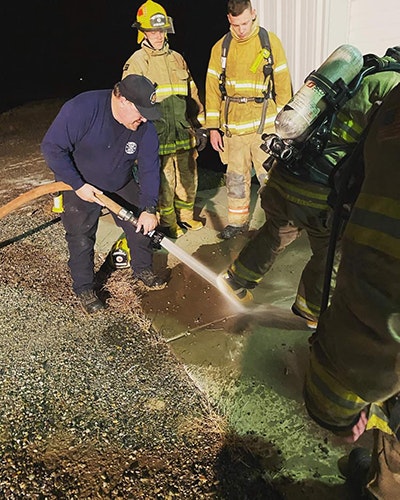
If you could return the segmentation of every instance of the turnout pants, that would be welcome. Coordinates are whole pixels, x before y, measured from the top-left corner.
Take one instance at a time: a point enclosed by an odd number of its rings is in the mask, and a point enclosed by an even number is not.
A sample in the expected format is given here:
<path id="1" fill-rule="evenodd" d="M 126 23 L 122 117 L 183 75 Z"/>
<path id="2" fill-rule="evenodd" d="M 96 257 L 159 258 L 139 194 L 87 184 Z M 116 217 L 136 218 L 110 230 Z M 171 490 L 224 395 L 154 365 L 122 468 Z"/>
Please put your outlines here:
<path id="1" fill-rule="evenodd" d="M 260 134 L 254 133 L 240 136 L 234 135 L 230 137 L 224 136 L 224 151 L 220 153 L 221 162 L 228 165 L 225 176 L 228 201 L 228 225 L 241 226 L 247 223 L 250 218 L 250 194 L 252 170 L 253 167 L 261 186 L 263 184 L 267 175 L 263 165 L 268 156 L 259 146 L 265 142 L 261 138 Z"/>
<path id="2" fill-rule="evenodd" d="M 396 437 L 385 433 L 379 430 L 374 430 L 374 443 L 372 455 L 372 462 L 369 474 L 370 480 L 367 487 L 368 491 L 372 494 L 371 498 L 375 498 L 381 500 L 393 500 L 400 497 L 400 443 Z"/>
<path id="3" fill-rule="evenodd" d="M 68 263 L 72 279 L 72 285 L 74 293 L 79 294 L 86 290 L 92 289 L 94 284 L 94 249 L 99 219 L 102 207 L 96 203 L 91 203 L 84 201 L 76 195 L 74 191 L 65 191 L 64 196 L 64 211 L 61 216 L 65 231 L 65 235 L 69 251 L 69 259 Z M 134 272 L 139 272 L 152 266 L 152 250 L 149 237 L 145 236 L 141 233 L 136 233 L 136 228 L 131 224 L 118 218 L 116 215 L 112 214 L 116 225 L 122 228 L 126 236 L 131 255 L 131 267 Z M 104 193 L 126 208 L 133 211 L 137 216 L 138 190 L 138 185 L 133 180 L 123 188 L 115 193 Z"/>
<path id="4" fill-rule="evenodd" d="M 168 227 L 176 225 L 180 221 L 190 221 L 193 217 L 194 204 L 197 191 L 198 181 L 197 163 L 196 159 L 198 155 L 196 149 L 180 150 L 173 154 L 165 155 L 160 155 L 161 167 L 161 174 L 159 200 L 160 222 L 161 226 Z"/>
<path id="5" fill-rule="evenodd" d="M 329 244 L 330 232 L 327 221 L 330 209 L 326 202 L 327 188 L 295 181 L 291 179 L 290 184 L 274 172 L 271 172 L 271 177 L 261 191 L 261 205 L 265 213 L 266 221 L 251 240 L 245 246 L 231 267 L 232 271 L 238 282 L 246 286 L 258 284 L 266 273 L 270 270 L 277 256 L 291 243 L 298 238 L 303 230 L 307 233 L 312 253 L 303 270 L 297 292 L 295 306 L 305 317 L 311 320 L 318 319 L 320 312 L 327 252 Z M 339 259 L 337 251 L 336 264 Z"/>

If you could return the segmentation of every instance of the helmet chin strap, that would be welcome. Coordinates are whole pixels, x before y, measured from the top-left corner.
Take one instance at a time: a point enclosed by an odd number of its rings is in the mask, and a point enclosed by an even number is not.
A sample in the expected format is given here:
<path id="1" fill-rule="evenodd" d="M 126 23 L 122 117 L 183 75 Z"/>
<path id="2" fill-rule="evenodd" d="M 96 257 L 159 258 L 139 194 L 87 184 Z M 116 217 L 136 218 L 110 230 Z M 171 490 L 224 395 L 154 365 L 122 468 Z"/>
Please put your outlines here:
<path id="1" fill-rule="evenodd" d="M 160 49 L 156 49 L 152 44 L 149 39 L 145 36 L 145 40 L 144 41 L 149 47 L 150 48 L 154 50 L 161 50 L 165 45 L 167 41 L 167 36 L 165 36 L 164 40 L 163 45 Z M 143 33 L 145 34 L 144 31 Z"/>

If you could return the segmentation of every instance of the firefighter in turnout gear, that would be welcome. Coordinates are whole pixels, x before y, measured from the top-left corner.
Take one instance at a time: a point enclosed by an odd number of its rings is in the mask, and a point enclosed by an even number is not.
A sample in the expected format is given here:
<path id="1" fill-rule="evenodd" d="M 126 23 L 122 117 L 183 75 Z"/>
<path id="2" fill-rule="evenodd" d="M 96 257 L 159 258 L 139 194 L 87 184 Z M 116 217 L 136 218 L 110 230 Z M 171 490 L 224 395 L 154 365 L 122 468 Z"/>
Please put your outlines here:
<path id="1" fill-rule="evenodd" d="M 261 135 L 265 132 L 273 132 L 275 116 L 291 97 L 291 81 L 284 50 L 280 41 L 274 33 L 268 32 L 259 26 L 256 14 L 249 0 L 228 0 L 228 20 L 230 24 L 230 31 L 212 47 L 206 78 L 206 128 L 210 130 L 210 144 L 220 154 L 221 162 L 227 165 L 226 182 L 228 201 L 228 225 L 220 234 L 221 239 L 228 239 L 246 230 L 250 216 L 250 193 L 252 170 L 253 166 L 261 186 L 266 176 L 263 164 L 267 157 L 266 153 L 259 148 L 262 142 Z"/>
<path id="2" fill-rule="evenodd" d="M 350 98 L 337 111 L 333 110 L 326 115 L 328 121 L 332 119 L 332 124 L 327 132 L 327 138 L 321 150 L 316 152 L 312 149 L 297 160 L 289 161 L 271 156 L 273 161 L 268 180 L 260 192 L 261 204 L 266 216 L 266 221 L 241 251 L 236 259 L 221 277 L 222 283 L 241 300 L 251 300 L 252 296 L 249 290 L 256 287 L 271 268 L 277 256 L 305 230 L 307 234 L 312 253 L 303 270 L 292 311 L 305 319 L 310 328 L 315 328 L 320 314 L 324 283 L 325 269 L 330 240 L 332 208 L 327 204 L 330 191 L 329 177 L 338 161 L 347 158 L 355 148 L 376 107 L 382 100 L 400 81 L 400 66 L 394 59 L 374 56 L 374 62 L 366 69 L 372 73 L 359 80 L 359 84 Z M 340 253 L 340 243 L 337 246 L 332 275 L 332 286 L 335 281 L 335 273 Z M 364 74 L 364 67 L 359 74 Z M 348 92 L 344 86 L 343 92 Z"/>
<path id="3" fill-rule="evenodd" d="M 399 498 L 400 486 L 400 370 L 400 239 L 400 171 L 399 167 L 400 149 L 400 83 L 386 97 L 371 124 L 364 144 L 364 179 L 342 238 L 342 254 L 337 276 L 337 283 L 328 308 L 321 316 L 316 333 L 311 337 L 311 360 L 306 374 L 304 397 L 309 414 L 319 425 L 346 438 L 347 442 L 355 442 L 364 430 L 374 429 L 374 442 L 371 459 L 367 449 L 357 448 L 350 453 L 347 472 L 348 483 L 356 489 L 357 498 L 376 498 L 384 500 Z"/>
<path id="4" fill-rule="evenodd" d="M 200 230 L 203 226 L 202 222 L 194 219 L 194 205 L 198 184 L 197 162 L 198 152 L 204 148 L 208 139 L 206 130 L 201 128 L 204 121 L 203 107 L 198 95 L 198 90 L 183 57 L 178 53 L 170 49 L 167 38 L 167 33 L 174 33 L 173 22 L 161 5 L 149 0 L 138 9 L 136 21 L 133 26 L 138 29 L 138 43 L 141 43 L 141 48 L 132 54 L 125 64 L 123 70 L 123 77 L 131 73 L 143 75 L 156 84 L 156 97 L 161 109 L 162 119 L 154 122 L 159 138 L 159 149 L 161 168 L 161 181 L 158 206 L 161 228 L 169 237 L 178 238 L 184 234 L 182 227 L 191 230 Z"/>

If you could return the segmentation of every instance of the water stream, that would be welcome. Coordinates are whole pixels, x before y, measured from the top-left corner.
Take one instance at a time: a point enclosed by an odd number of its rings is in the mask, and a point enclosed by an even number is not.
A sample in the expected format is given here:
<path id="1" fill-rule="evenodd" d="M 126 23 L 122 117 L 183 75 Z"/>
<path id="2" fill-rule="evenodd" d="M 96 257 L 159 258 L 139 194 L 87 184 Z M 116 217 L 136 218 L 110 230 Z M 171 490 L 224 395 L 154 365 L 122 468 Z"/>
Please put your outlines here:
<path id="1" fill-rule="evenodd" d="M 200 276 L 217 289 L 234 308 L 239 313 L 244 313 L 249 310 L 226 290 L 223 287 L 219 282 L 218 275 L 174 243 L 165 237 L 160 241 L 160 245 L 176 257 Z"/>

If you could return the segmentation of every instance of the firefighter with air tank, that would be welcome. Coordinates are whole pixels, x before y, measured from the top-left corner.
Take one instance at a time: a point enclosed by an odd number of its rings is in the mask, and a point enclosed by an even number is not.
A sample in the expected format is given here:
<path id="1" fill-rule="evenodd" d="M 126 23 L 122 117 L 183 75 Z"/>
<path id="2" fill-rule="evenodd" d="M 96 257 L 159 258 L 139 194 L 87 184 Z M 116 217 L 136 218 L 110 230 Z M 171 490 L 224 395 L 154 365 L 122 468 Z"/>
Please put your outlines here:
<path id="1" fill-rule="evenodd" d="M 305 83 L 277 116 L 275 123 L 277 133 L 264 136 L 264 146 L 271 155 L 266 165 L 269 170 L 269 179 L 260 191 L 261 203 L 267 220 L 220 278 L 223 285 L 243 301 L 251 300 L 252 296 L 250 290 L 256 287 L 271 268 L 277 256 L 305 230 L 309 240 L 312 254 L 302 273 L 292 311 L 306 320 L 309 327 L 315 328 L 320 313 L 326 261 L 330 238 L 331 227 L 329 222 L 332 210 L 328 203 L 328 195 L 331 191 L 329 179 L 334 169 L 348 158 L 360 140 L 376 108 L 384 98 L 400 81 L 399 52 L 394 48 L 388 50 L 384 57 L 369 55 L 363 56 L 355 47 L 344 45 L 337 49 L 321 66 L 306 79 Z M 339 247 L 334 260 L 333 285 L 339 253 Z"/>

